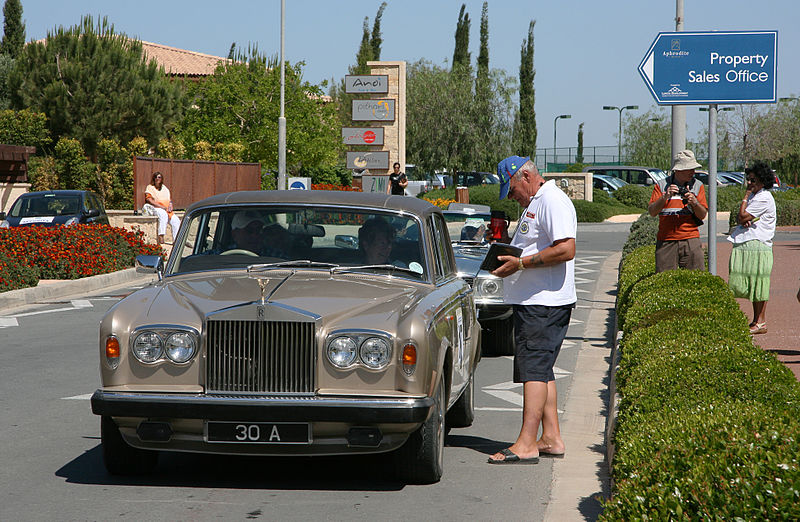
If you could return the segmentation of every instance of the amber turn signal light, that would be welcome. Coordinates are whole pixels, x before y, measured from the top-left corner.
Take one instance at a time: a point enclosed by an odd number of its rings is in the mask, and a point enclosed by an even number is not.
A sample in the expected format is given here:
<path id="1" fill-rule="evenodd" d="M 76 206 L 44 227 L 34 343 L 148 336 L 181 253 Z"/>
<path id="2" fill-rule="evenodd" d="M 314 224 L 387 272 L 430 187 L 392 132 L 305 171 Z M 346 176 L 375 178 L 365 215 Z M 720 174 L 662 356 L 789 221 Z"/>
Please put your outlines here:
<path id="1" fill-rule="evenodd" d="M 403 347 L 402 359 L 402 363 L 403 369 L 406 374 L 410 374 L 414 373 L 417 361 L 417 354 L 416 347 L 412 344 L 408 344 Z"/>
<path id="2" fill-rule="evenodd" d="M 112 369 L 116 368 L 119 362 L 120 353 L 120 346 L 119 342 L 117 338 L 113 336 L 109 336 L 106 340 L 105 347 L 105 352 L 108 364 Z"/>

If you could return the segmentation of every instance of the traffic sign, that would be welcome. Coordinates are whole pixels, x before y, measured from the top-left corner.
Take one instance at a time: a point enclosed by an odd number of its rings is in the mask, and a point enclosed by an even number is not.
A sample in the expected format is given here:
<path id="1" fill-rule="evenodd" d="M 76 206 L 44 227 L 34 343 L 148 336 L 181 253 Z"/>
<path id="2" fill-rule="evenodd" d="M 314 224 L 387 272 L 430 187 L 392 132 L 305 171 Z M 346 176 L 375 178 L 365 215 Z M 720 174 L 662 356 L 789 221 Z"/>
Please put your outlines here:
<path id="1" fill-rule="evenodd" d="M 689 104 L 768 103 L 777 101 L 777 31 L 726 32 L 659 32 L 637 69 L 658 104 L 673 105 Z"/>

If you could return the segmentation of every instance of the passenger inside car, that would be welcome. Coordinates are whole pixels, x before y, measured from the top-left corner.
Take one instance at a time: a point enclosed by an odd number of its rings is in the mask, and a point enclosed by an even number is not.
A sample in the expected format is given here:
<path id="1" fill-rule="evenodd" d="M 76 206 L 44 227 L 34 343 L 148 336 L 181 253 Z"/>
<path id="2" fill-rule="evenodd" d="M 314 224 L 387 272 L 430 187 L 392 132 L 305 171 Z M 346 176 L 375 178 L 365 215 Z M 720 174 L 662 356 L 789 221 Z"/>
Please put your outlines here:
<path id="1" fill-rule="evenodd" d="M 364 260 L 368 264 L 385 264 L 389 262 L 389 257 L 391 253 L 395 235 L 395 231 L 389 223 L 381 218 L 369 218 L 359 230 L 359 249 L 361 250 Z"/>

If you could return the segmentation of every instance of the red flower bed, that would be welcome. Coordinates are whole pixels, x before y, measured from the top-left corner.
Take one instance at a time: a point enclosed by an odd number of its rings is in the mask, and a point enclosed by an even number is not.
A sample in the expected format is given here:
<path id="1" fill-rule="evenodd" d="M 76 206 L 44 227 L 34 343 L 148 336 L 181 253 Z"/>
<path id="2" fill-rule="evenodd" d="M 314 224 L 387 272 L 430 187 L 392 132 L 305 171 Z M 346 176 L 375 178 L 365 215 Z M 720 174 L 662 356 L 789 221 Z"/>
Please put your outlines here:
<path id="1" fill-rule="evenodd" d="M 324 184 L 312 184 L 311 187 L 312 190 L 324 190 L 347 191 L 361 191 L 360 189 L 353 187 L 349 186 L 337 185 L 326 183 Z"/>
<path id="2" fill-rule="evenodd" d="M 135 255 L 163 255 L 163 251 L 159 246 L 146 244 L 142 241 L 143 234 L 105 225 L 76 225 L 68 227 L 20 227 L 0 229 L 0 291 L 29 286 L 31 272 L 36 273 L 36 279 L 73 279 L 117 271 L 134 266 Z M 17 264 L 18 270 L 10 270 L 9 264 Z M 21 268 L 24 274 L 18 274 Z"/>

